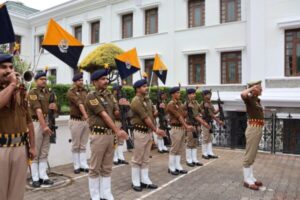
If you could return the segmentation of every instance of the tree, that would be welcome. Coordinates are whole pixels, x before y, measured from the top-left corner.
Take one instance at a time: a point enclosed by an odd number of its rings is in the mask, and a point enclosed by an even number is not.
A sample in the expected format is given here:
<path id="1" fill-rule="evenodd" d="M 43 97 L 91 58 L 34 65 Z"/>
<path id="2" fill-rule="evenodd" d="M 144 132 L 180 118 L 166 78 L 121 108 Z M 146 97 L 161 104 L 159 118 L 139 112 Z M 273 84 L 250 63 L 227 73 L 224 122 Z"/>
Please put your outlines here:
<path id="1" fill-rule="evenodd" d="M 79 65 L 80 69 L 93 73 L 92 72 L 98 69 L 103 68 L 107 65 L 112 69 L 116 69 L 116 66 L 114 58 L 118 55 L 125 52 L 122 49 L 115 45 L 110 43 L 99 46 L 95 49 L 89 54 L 85 57 Z"/>

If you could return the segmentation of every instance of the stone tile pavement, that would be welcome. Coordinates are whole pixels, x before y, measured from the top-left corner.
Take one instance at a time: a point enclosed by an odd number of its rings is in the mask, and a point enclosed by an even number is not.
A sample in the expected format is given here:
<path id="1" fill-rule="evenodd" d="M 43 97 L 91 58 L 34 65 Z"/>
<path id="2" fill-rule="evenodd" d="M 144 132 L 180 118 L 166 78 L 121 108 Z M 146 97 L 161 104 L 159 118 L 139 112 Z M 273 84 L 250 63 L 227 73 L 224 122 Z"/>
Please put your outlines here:
<path id="1" fill-rule="evenodd" d="M 254 173 L 259 180 L 262 180 L 266 187 L 264 191 L 252 191 L 242 186 L 242 163 L 243 151 L 238 150 L 222 149 L 215 149 L 215 153 L 219 155 L 220 159 L 204 161 L 200 160 L 206 164 L 202 167 L 192 168 L 186 166 L 184 158 L 182 160 L 183 167 L 189 170 L 188 175 L 174 176 L 167 173 L 168 154 L 159 154 L 153 149 L 150 170 L 150 177 L 154 183 L 160 186 L 157 190 L 143 190 L 143 192 L 134 192 L 131 188 L 130 165 L 123 165 L 114 167 L 112 177 L 112 190 L 115 199 L 131 200 L 135 199 L 158 200 L 300 200 L 300 157 L 280 154 L 272 155 L 268 153 L 259 153 L 254 166 Z M 61 173 L 71 177 L 73 181 L 68 185 L 61 188 L 35 191 L 27 190 L 25 194 L 25 200 L 63 200 L 89 200 L 88 181 L 87 174 L 74 175 L 72 171 L 72 164 L 54 167 L 53 171 Z M 126 155 L 128 161 L 132 154 L 129 151 Z M 198 155 L 199 158 L 201 154 L 200 149 Z"/>

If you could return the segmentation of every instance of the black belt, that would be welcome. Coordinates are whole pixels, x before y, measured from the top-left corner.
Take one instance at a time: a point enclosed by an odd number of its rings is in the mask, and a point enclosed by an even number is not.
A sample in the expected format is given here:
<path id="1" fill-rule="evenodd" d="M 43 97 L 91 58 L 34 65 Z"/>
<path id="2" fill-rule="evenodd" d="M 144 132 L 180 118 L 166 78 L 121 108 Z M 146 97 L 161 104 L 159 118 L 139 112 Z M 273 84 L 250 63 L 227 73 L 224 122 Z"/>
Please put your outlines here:
<path id="1" fill-rule="evenodd" d="M 91 135 L 112 135 L 115 133 L 112 131 L 113 130 L 105 127 L 97 126 L 95 126 L 91 128 Z"/>
<path id="2" fill-rule="evenodd" d="M 71 120 L 80 121 L 85 121 L 81 118 L 83 117 L 75 116 L 71 115 L 70 118 Z"/>
<path id="3" fill-rule="evenodd" d="M 141 132 L 145 133 L 149 133 L 151 129 L 148 128 L 148 127 L 141 125 L 134 125 L 133 129 L 138 131 Z"/>
<path id="4" fill-rule="evenodd" d="M 28 141 L 27 140 L 28 133 L 5 134 L 1 134 L 0 132 L 0 147 L 17 147 L 25 145 Z"/>

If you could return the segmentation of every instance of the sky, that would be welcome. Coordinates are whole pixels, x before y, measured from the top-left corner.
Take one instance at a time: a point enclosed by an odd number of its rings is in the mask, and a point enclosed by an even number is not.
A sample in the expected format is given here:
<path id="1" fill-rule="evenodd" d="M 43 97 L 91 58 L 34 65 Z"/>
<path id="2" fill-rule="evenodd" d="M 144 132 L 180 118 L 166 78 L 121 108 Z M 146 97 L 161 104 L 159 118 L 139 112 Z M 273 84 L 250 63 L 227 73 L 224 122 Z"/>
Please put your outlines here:
<path id="1" fill-rule="evenodd" d="M 22 2 L 24 4 L 29 7 L 31 7 L 40 10 L 44 10 L 49 8 L 60 4 L 71 0 L 12 0 L 15 1 Z M 8 0 L 0 0 L 0 3 L 3 3 L 7 1 Z"/>

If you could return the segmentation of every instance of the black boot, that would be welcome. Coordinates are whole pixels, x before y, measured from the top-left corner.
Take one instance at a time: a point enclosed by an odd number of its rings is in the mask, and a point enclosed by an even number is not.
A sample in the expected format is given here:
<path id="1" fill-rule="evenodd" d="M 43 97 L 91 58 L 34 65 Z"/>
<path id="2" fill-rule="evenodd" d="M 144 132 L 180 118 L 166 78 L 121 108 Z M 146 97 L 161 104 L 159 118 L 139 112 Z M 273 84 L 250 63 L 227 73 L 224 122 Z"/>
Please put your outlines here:
<path id="1" fill-rule="evenodd" d="M 173 175 L 178 175 L 180 174 L 176 171 L 177 170 L 173 171 L 169 169 L 168 168 L 168 173 L 172 174 Z"/>
<path id="2" fill-rule="evenodd" d="M 141 186 L 142 188 L 151 189 L 156 189 L 159 187 L 157 185 L 153 184 L 145 184 L 141 182 Z"/>

